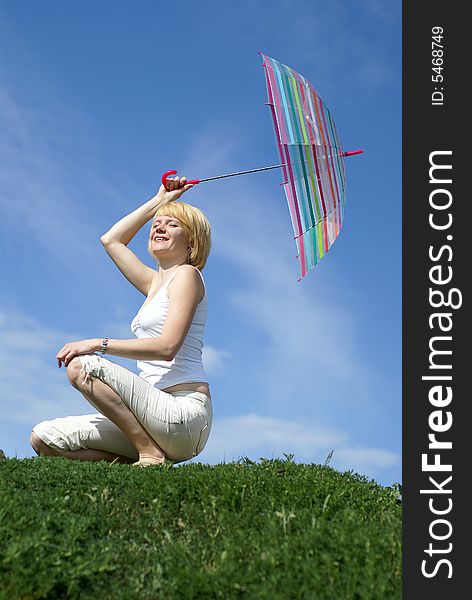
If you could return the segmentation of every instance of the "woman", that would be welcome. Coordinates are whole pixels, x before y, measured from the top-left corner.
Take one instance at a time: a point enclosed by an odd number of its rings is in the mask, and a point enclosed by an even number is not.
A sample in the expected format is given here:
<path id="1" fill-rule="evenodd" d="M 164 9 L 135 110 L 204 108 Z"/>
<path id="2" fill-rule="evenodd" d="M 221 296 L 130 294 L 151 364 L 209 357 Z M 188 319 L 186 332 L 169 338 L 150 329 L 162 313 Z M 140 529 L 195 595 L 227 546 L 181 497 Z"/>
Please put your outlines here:
<path id="1" fill-rule="evenodd" d="M 98 414 L 61 418 L 43 422 L 34 427 L 30 441 L 37 454 L 84 460 L 100 460 L 124 462 L 138 466 L 161 465 L 169 459 L 173 462 L 182 462 L 199 454 L 205 446 L 211 429 L 212 409 L 210 390 L 202 363 L 202 341 L 207 312 L 207 301 L 204 283 L 200 271 L 204 267 L 210 250 L 211 236 L 209 223 L 199 209 L 177 200 L 182 194 L 193 186 L 176 177 L 167 181 L 153 198 L 115 224 L 101 239 L 104 248 L 126 278 L 147 297 L 131 324 L 132 331 L 137 339 L 125 340 L 99 338 L 67 343 L 56 355 L 59 368 L 64 363 L 70 381 L 99 412 Z M 152 218 L 148 250 L 159 263 L 156 270 L 144 265 L 127 246 L 134 236 Z M 104 354 L 136 359 L 140 371 L 139 376 L 103 357 Z"/>

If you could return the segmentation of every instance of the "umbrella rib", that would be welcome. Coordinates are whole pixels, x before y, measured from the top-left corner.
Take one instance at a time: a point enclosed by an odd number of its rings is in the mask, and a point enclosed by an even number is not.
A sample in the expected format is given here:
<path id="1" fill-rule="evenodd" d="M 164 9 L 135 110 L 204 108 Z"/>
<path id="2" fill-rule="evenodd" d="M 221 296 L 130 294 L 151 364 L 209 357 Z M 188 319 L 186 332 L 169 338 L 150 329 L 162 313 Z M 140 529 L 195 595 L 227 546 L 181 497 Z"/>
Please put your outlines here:
<path id="1" fill-rule="evenodd" d="M 339 202 L 338 202 L 326 213 L 326 217 L 324 217 L 320 219 L 301 233 L 295 236 L 294 235 L 294 239 L 297 239 L 301 237 L 306 233 L 315 227 L 320 223 L 326 220 L 327 217 L 332 213 L 333 213 L 339 204 Z"/>

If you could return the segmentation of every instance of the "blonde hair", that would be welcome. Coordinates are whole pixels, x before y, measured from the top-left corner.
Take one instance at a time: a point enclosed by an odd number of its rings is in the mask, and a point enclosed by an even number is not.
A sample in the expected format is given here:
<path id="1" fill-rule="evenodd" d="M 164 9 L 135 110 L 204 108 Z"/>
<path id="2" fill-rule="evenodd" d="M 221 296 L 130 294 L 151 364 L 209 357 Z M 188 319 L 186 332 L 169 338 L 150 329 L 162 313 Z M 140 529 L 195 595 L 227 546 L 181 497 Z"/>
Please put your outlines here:
<path id="1" fill-rule="evenodd" d="M 201 270 L 204 268 L 211 248 L 211 228 L 207 219 L 201 210 L 191 205 L 184 202 L 171 201 L 158 209 L 153 216 L 153 221 L 158 216 L 165 216 L 176 219 L 181 222 L 183 228 L 187 235 L 190 249 L 189 256 L 189 264 Z M 148 248 L 148 252 L 155 258 L 151 251 L 151 242 L 149 239 Z"/>

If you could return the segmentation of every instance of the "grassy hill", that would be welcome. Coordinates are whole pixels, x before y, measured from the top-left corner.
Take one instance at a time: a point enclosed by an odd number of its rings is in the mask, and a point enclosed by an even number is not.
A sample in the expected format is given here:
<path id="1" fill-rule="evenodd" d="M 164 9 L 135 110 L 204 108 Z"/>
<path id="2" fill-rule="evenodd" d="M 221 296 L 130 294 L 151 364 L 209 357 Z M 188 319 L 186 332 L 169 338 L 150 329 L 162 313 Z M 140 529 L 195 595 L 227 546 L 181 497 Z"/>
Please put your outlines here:
<path id="1" fill-rule="evenodd" d="M 397 486 L 387 488 L 351 472 L 341 473 L 325 465 L 295 463 L 289 455 L 283 460 L 241 461 L 213 466 L 198 463 L 141 469 L 129 465 L 72 461 L 62 458 L 0 459 L 0 599 L 79 599 L 174 600 L 200 599 L 335 600 L 401 599 L 401 509 Z"/>

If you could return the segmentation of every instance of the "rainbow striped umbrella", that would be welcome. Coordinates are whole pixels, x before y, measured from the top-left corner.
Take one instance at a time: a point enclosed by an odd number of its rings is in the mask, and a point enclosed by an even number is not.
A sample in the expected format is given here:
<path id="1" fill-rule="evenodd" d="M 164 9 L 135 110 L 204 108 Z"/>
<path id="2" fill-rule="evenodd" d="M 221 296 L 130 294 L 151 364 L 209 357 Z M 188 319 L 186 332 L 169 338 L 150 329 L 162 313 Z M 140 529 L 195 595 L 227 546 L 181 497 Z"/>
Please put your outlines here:
<path id="1" fill-rule="evenodd" d="M 346 182 L 344 164 L 344 156 L 361 153 L 362 151 L 343 152 L 335 124 L 329 110 L 310 82 L 291 68 L 261 53 L 267 86 L 268 102 L 272 115 L 276 139 L 282 165 L 284 179 L 283 184 L 289 208 L 301 269 L 301 278 L 322 259 L 339 234 L 343 223 L 346 198 Z"/>
<path id="2" fill-rule="evenodd" d="M 289 208 L 301 269 L 300 281 L 325 255 L 339 234 L 343 223 L 346 198 L 345 189 L 346 185 L 344 157 L 362 153 L 362 150 L 343 152 L 331 113 L 310 82 L 291 68 L 259 52 L 262 57 L 266 80 L 268 97 L 281 164 L 202 179 L 194 179 L 187 182 L 192 184 L 277 168 L 283 168 L 283 184 Z M 162 184 L 166 185 L 167 176 L 178 171 L 170 170 L 162 175 Z"/>

